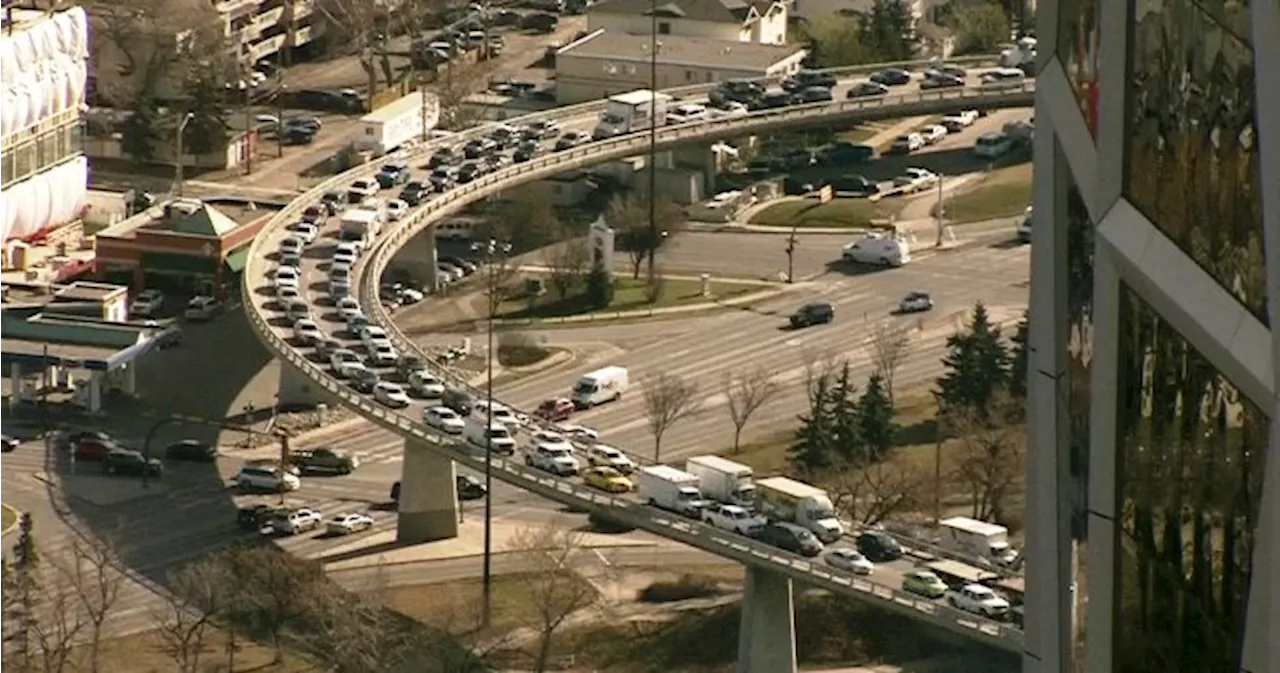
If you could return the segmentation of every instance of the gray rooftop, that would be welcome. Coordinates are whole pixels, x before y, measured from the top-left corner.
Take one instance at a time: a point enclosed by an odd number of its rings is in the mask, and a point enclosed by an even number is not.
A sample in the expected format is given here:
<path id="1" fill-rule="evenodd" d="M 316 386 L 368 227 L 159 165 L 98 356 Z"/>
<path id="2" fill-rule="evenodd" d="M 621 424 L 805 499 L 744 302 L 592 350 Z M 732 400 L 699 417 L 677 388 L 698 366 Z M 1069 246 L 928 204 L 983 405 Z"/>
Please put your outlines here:
<path id="1" fill-rule="evenodd" d="M 676 35 L 661 35 L 659 41 L 658 63 L 738 70 L 761 70 L 805 50 L 800 45 L 774 45 L 748 42 L 712 40 Z M 620 61 L 636 61 L 648 63 L 650 59 L 651 36 L 599 31 L 565 47 L 560 55 L 594 58 L 605 58 Z"/>
<path id="2" fill-rule="evenodd" d="M 652 10 L 658 17 L 677 18 L 716 22 L 741 22 L 746 20 L 751 6 L 756 5 L 758 13 L 764 13 L 771 4 L 766 0 L 758 0 L 754 3 L 743 0 L 659 0 L 655 10 L 655 0 L 605 0 L 590 10 L 593 12 L 650 16 Z"/>

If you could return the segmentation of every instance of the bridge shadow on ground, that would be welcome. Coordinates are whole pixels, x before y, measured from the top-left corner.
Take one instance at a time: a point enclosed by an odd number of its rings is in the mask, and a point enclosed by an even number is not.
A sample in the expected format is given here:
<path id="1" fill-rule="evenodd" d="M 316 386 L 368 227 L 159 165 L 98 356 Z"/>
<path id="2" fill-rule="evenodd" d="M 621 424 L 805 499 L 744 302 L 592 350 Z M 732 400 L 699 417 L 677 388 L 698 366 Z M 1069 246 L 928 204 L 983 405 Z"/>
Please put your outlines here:
<path id="1" fill-rule="evenodd" d="M 240 531 L 235 523 L 237 508 L 223 475 L 237 470 L 246 432 L 174 421 L 156 428 L 149 449 L 152 456 L 163 460 L 166 446 L 180 439 L 191 439 L 221 447 L 218 462 L 165 462 L 162 476 L 145 480 L 133 476 L 106 476 L 99 462 L 72 461 L 70 447 L 52 446 L 46 459 L 52 479 L 50 496 L 63 499 L 62 518 L 87 537 L 111 542 L 127 574 L 165 586 L 173 569 L 222 549 L 235 541 L 259 543 L 256 534 Z M 103 414 L 66 416 L 60 426 L 69 431 L 94 430 L 106 432 L 126 446 L 143 451 L 146 436 L 160 418 L 183 415 L 236 424 L 251 424 L 259 432 L 266 431 L 277 383 L 273 370 L 262 373 L 270 359 L 241 312 L 235 309 L 207 323 L 184 325 L 185 337 L 182 346 L 148 354 L 137 362 L 136 399 L 117 393 L 107 398 Z"/>

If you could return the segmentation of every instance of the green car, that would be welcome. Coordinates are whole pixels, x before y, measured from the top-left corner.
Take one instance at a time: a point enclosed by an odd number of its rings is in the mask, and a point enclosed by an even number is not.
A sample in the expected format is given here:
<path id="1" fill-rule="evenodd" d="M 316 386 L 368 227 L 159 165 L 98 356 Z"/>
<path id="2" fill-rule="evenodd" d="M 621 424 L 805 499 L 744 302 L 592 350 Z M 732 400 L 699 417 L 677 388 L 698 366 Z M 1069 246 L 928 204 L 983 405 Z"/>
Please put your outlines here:
<path id="1" fill-rule="evenodd" d="M 913 570 L 904 574 L 902 590 L 908 592 L 934 599 L 943 597 L 948 590 L 948 586 L 933 572 L 926 570 Z"/>

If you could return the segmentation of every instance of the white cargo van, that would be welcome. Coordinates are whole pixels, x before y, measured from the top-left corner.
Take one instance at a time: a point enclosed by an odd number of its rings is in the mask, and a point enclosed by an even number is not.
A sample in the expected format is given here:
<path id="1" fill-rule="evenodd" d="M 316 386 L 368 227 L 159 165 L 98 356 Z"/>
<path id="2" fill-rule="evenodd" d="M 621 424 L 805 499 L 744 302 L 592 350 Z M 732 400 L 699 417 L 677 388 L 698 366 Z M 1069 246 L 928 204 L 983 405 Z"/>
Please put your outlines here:
<path id="1" fill-rule="evenodd" d="M 506 425 L 496 421 L 486 427 L 484 421 L 478 422 L 468 418 L 464 430 L 464 437 L 468 443 L 483 449 L 489 446 L 491 453 L 511 456 L 515 454 L 516 448 L 516 442 Z"/>
<path id="2" fill-rule="evenodd" d="M 699 487 L 699 478 L 687 472 L 665 465 L 644 466 L 639 472 L 637 485 L 641 496 L 649 505 L 691 517 L 700 518 L 702 510 L 711 503 L 702 497 Z"/>
<path id="3" fill-rule="evenodd" d="M 580 409 L 586 409 L 599 404 L 619 399 L 627 389 L 629 381 L 628 372 L 626 368 L 618 366 L 609 366 L 586 374 L 580 379 L 573 389 L 571 397 L 576 407 Z"/>
<path id="4" fill-rule="evenodd" d="M 903 239 L 872 233 L 856 242 L 846 245 L 843 250 L 842 259 L 847 262 L 877 265 L 889 267 L 899 267 L 911 262 L 909 244 Z"/>

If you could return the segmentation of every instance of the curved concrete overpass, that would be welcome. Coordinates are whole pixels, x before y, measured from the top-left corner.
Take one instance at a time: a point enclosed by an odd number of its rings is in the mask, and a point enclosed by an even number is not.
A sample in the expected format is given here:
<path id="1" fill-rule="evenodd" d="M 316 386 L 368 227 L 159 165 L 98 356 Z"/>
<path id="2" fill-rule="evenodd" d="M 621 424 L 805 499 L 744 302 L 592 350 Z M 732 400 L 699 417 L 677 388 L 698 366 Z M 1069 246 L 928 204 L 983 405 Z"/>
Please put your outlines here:
<path id="1" fill-rule="evenodd" d="M 529 468 L 517 459 L 490 458 L 494 477 L 582 511 L 606 511 L 611 518 L 747 565 L 748 597 L 758 609 L 744 610 L 744 644 L 742 670 L 777 671 L 794 669 L 794 645 L 790 623 L 790 578 L 880 605 L 1009 651 L 1022 651 L 1022 632 L 1009 624 L 987 620 L 866 577 L 858 576 L 648 506 L 631 497 L 608 494 Z M 420 541 L 456 536 L 453 461 L 483 471 L 484 456 L 455 438 L 441 435 L 421 422 L 422 403 L 402 410 L 391 410 L 354 391 L 312 358 L 313 350 L 290 344 L 288 323 L 272 297 L 270 260 L 290 224 L 326 191 L 345 186 L 354 179 L 372 176 L 384 161 L 364 165 L 313 188 L 272 219 L 252 245 L 242 293 L 251 324 L 269 350 L 283 361 L 280 402 L 336 400 L 377 424 L 405 437 L 404 481 L 398 527 L 401 540 Z M 397 251 L 442 218 L 476 201 L 526 182 L 618 158 L 643 154 L 649 150 L 650 134 L 645 131 L 546 155 L 493 173 L 435 196 L 384 232 L 355 268 L 360 302 L 374 322 L 386 328 L 399 352 L 426 355 L 398 330 L 378 298 L 379 279 Z M 810 104 L 664 127 L 655 132 L 657 148 L 743 136 L 795 125 L 866 121 L 969 110 L 1030 106 L 1034 95 L 1033 80 L 1016 88 L 992 92 L 978 87 L 896 93 L 881 98 Z M 513 125 L 549 118 L 569 128 L 593 122 L 605 103 L 598 101 L 508 120 Z M 489 131 L 481 126 L 425 145 L 402 161 L 419 165 L 444 145 L 456 145 Z M 304 294 L 315 306 L 314 317 L 337 337 L 345 338 L 319 292 L 304 286 Z M 322 283 L 319 248 L 333 241 L 319 238 L 304 263 L 304 285 Z M 705 95 L 711 84 L 670 91 L 687 99 Z M 839 70 L 843 88 L 866 69 Z M 334 236 L 334 227 L 328 226 L 321 236 Z"/>

